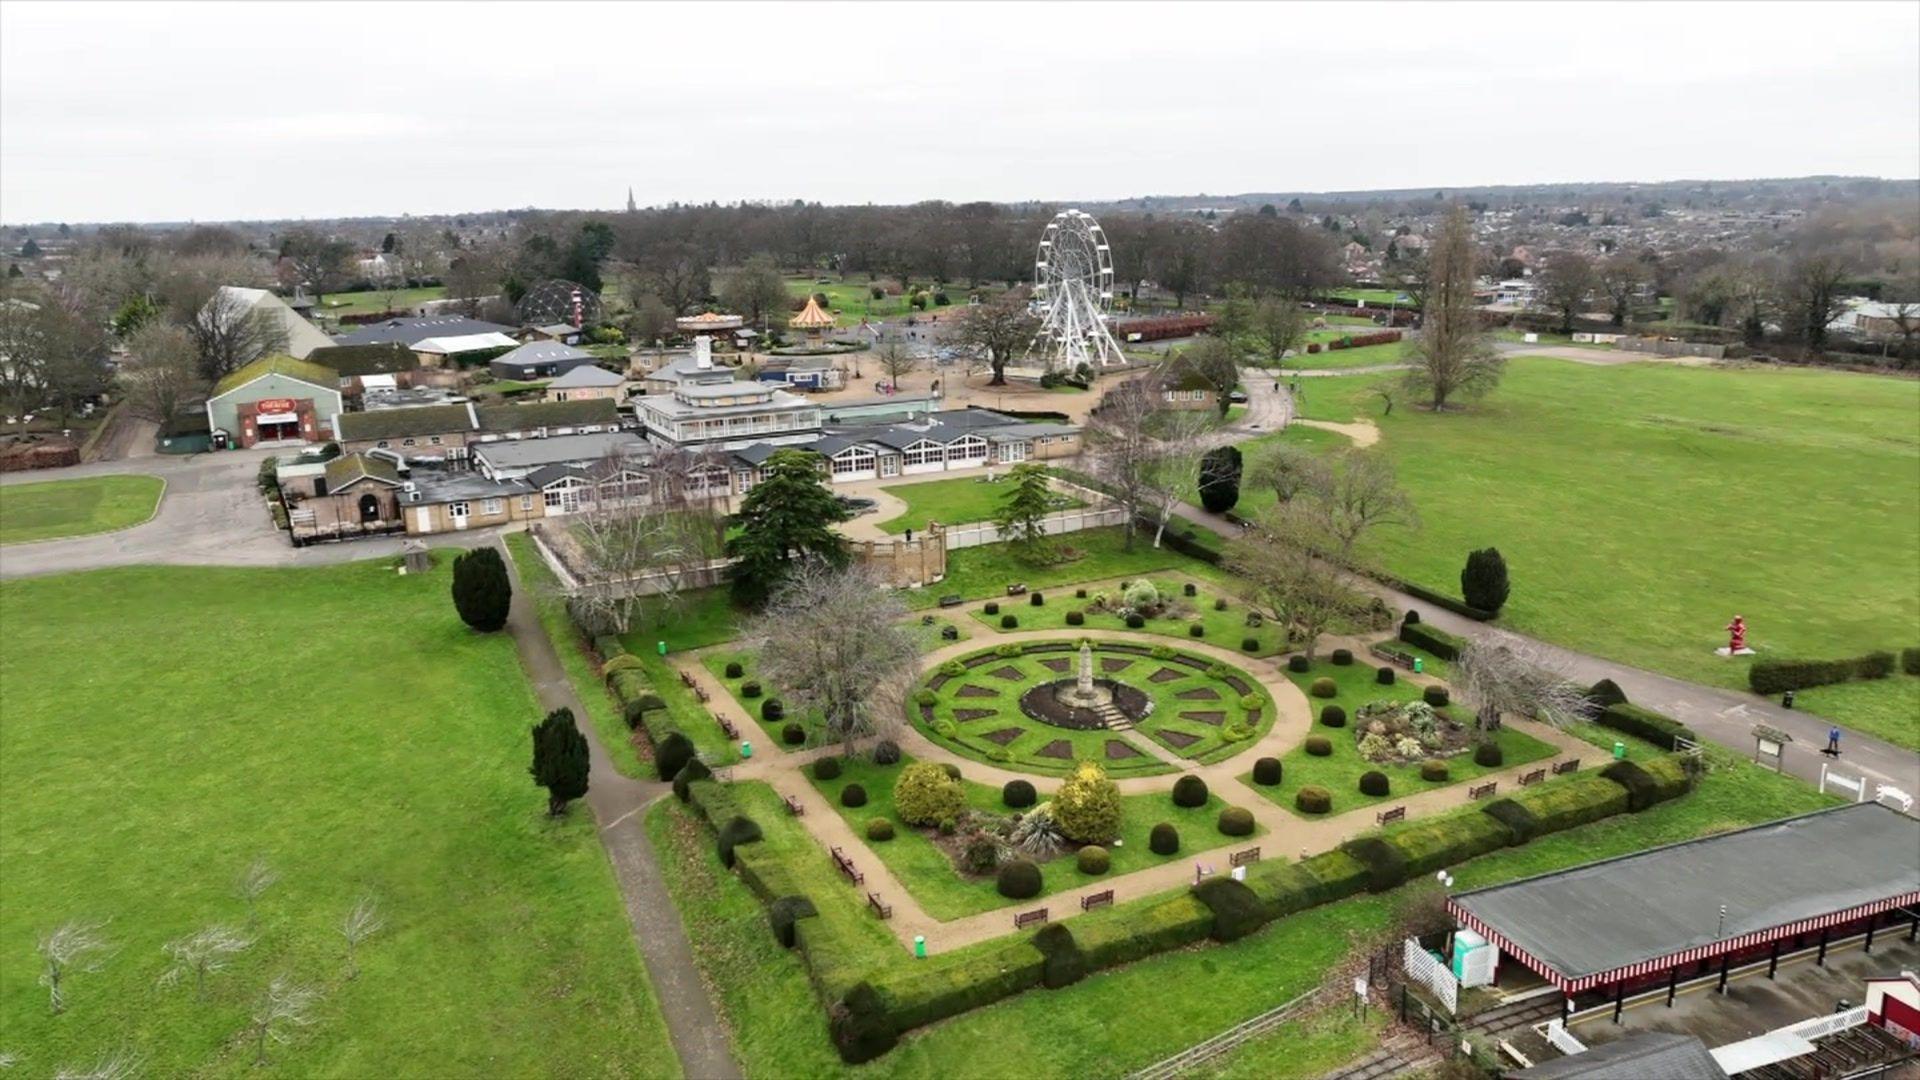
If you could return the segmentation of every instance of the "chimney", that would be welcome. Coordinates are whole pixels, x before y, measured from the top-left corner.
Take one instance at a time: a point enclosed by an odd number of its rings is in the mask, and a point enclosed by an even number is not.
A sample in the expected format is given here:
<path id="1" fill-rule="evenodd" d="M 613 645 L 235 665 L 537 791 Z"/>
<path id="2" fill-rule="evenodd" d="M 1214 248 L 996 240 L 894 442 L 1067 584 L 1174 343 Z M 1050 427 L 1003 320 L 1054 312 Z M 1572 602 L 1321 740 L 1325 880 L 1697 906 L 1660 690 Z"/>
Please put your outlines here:
<path id="1" fill-rule="evenodd" d="M 697 335 L 694 339 L 694 356 L 696 369 L 707 370 L 712 369 L 711 337 L 707 335 Z"/>

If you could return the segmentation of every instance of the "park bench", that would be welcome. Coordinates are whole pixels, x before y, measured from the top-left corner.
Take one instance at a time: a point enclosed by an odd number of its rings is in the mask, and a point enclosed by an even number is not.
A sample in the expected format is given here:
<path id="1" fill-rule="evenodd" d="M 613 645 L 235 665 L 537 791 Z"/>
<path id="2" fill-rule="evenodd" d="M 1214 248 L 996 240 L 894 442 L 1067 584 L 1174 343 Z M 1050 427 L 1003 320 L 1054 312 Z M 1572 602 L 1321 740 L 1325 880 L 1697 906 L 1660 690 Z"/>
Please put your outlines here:
<path id="1" fill-rule="evenodd" d="M 1261 847 L 1255 846 L 1241 851 L 1232 853 L 1229 859 L 1230 868 L 1238 868 L 1261 860 Z"/>
<path id="2" fill-rule="evenodd" d="M 788 795 L 784 798 L 786 806 L 792 816 L 804 816 L 805 809 L 795 796 Z"/>
<path id="3" fill-rule="evenodd" d="M 1579 768 L 1580 763 L 1578 759 L 1568 759 L 1568 760 L 1557 763 L 1551 768 L 1554 775 L 1563 775 L 1571 773 L 1575 771 Z"/>
<path id="4" fill-rule="evenodd" d="M 892 907 L 882 901 L 877 893 L 867 892 L 867 903 L 882 920 L 890 919 L 892 914 Z"/>
<path id="5" fill-rule="evenodd" d="M 942 608 L 949 608 L 959 606 L 964 602 L 962 597 L 957 594 L 951 594 L 940 597 L 938 606 Z"/>
<path id="6" fill-rule="evenodd" d="M 685 687 L 694 688 L 696 684 L 690 672 L 682 671 L 679 674 L 680 679 Z"/>
<path id="7" fill-rule="evenodd" d="M 1083 912 L 1099 907 L 1112 905 L 1114 901 L 1114 890 L 1109 889 L 1084 897 L 1079 901 Z"/>
<path id="8" fill-rule="evenodd" d="M 698 701 L 704 704 L 709 701 L 709 694 L 703 687 L 693 684 L 692 689 Z"/>
<path id="9" fill-rule="evenodd" d="M 738 727 L 725 717 L 717 715 L 715 717 L 719 727 L 728 738 L 737 740 L 740 737 Z"/>
<path id="10" fill-rule="evenodd" d="M 1385 811 L 1379 812 L 1376 816 L 1377 824 L 1384 826 L 1391 823 L 1406 820 L 1406 807 L 1402 805 Z"/>
<path id="11" fill-rule="evenodd" d="M 864 884 L 864 875 L 855 868 L 851 861 L 840 848 L 834 846 L 831 850 L 831 856 L 838 870 L 854 884 Z"/>
<path id="12" fill-rule="evenodd" d="M 1024 594 L 1029 590 L 1024 583 L 1012 583 L 1007 586 L 1006 593 L 1009 596 L 1016 596 Z"/>
<path id="13" fill-rule="evenodd" d="M 1523 787 L 1532 785 L 1543 781 L 1546 776 L 1546 768 L 1541 768 L 1522 774 L 1518 779 L 1518 784 Z"/>
<path id="14" fill-rule="evenodd" d="M 1014 921 L 1015 930 L 1020 930 L 1032 925 L 1043 924 L 1048 921 L 1048 909 L 1043 908 L 1017 914 Z"/>
<path id="15" fill-rule="evenodd" d="M 1411 654 L 1379 644 L 1370 646 L 1369 653 L 1377 659 L 1384 660 L 1398 667 L 1408 670 L 1412 670 L 1415 658 Z"/>
<path id="16" fill-rule="evenodd" d="M 1469 800 L 1477 800 L 1488 797 L 1494 794 L 1497 788 L 1497 782 L 1491 781 L 1484 784 L 1469 788 Z"/>

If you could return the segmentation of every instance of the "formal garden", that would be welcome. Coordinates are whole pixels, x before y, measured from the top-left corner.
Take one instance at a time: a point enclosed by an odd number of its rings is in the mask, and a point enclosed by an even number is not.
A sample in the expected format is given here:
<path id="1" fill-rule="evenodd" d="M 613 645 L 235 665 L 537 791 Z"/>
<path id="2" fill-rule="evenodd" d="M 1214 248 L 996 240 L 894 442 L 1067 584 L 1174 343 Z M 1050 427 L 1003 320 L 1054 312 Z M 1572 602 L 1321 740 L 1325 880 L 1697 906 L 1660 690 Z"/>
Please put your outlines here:
<path id="1" fill-rule="evenodd" d="M 1130 579 L 1122 578 L 1018 595 L 973 606 L 969 614 L 988 627 L 1002 630 L 1127 631 L 1188 639 L 1239 652 L 1248 657 L 1268 657 L 1285 650 L 1286 631 L 1228 588 L 1185 574 L 1158 574 Z"/>

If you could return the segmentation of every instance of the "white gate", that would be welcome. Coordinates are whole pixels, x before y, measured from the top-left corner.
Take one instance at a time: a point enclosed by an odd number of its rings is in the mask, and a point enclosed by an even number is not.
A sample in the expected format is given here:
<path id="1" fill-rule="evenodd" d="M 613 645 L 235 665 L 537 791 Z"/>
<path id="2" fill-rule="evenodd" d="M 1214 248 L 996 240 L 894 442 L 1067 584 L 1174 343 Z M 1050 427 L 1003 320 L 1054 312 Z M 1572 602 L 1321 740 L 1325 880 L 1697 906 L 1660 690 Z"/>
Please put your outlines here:
<path id="1" fill-rule="evenodd" d="M 1458 982 L 1452 973 L 1414 938 L 1407 938 L 1403 943 L 1403 967 L 1408 978 L 1427 988 L 1443 1004 L 1450 1016 L 1457 1012 Z"/>
<path id="2" fill-rule="evenodd" d="M 1854 802 L 1865 802 L 1867 784 L 1864 778 L 1849 777 L 1830 770 L 1830 764 L 1822 763 L 1819 787 L 1824 794 L 1830 784 L 1846 795 Z"/>

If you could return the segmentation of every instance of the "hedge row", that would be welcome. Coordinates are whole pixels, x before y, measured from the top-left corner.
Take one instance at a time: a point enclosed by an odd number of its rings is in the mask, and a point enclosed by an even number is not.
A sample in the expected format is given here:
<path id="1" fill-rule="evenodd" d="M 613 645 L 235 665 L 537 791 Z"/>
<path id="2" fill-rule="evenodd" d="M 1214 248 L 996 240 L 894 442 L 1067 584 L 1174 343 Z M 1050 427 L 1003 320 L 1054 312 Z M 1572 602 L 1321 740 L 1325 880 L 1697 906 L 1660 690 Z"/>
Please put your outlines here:
<path id="1" fill-rule="evenodd" d="M 1490 612 L 1473 606 L 1461 600 L 1408 581 L 1383 576 L 1382 580 L 1387 584 L 1418 599 L 1471 619 L 1483 622 L 1490 621 L 1497 617 L 1497 612 Z"/>
<path id="2" fill-rule="evenodd" d="M 1408 622 L 1401 625 L 1399 636 L 1400 640 L 1423 649 L 1440 659 L 1450 661 L 1457 659 L 1466 646 L 1465 640 L 1424 623 Z"/>
<path id="3" fill-rule="evenodd" d="M 1663 714 L 1623 702 L 1603 707 L 1595 717 L 1595 721 L 1602 726 L 1641 738 L 1669 751 L 1678 750 L 1677 740 L 1682 739 L 1698 742 L 1700 737 L 1693 730 Z"/>
<path id="4" fill-rule="evenodd" d="M 1892 674 L 1895 666 L 1895 655 L 1889 651 L 1876 651 L 1857 656 L 1830 660 L 1782 659 L 1757 660 L 1750 667 L 1748 673 L 1749 686 L 1755 693 L 1767 695 L 1860 679 L 1879 679 Z"/>
<path id="5" fill-rule="evenodd" d="M 646 673 L 642 661 L 628 653 L 618 638 L 609 634 L 593 638 L 594 647 L 603 659 L 602 669 L 606 674 L 608 689 L 618 705 L 629 728 L 644 729 L 656 752 L 656 770 L 660 780 L 672 780 L 684 759 L 678 752 L 667 754 L 660 753 L 676 735 L 691 749 L 693 739 L 669 709 Z"/>

